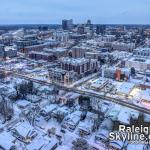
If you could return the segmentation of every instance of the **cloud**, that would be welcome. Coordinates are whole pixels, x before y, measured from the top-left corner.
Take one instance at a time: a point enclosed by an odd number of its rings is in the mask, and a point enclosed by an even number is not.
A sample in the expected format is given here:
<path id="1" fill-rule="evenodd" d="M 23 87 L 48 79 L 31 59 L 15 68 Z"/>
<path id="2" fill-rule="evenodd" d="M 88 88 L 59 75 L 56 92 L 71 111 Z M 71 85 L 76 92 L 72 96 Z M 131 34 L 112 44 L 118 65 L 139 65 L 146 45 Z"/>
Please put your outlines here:
<path id="1" fill-rule="evenodd" d="M 90 19 L 95 23 L 142 23 L 150 23 L 150 18 L 149 20 L 150 13 L 149 8 L 150 4 L 150 0 L 0 0 L 1 4 L 0 15 L 0 24 L 13 23 L 50 23 L 48 24 L 55 23 L 61 23 L 62 18 L 70 19 L 68 18 L 72 18 L 78 23 L 84 22 L 88 19 Z"/>

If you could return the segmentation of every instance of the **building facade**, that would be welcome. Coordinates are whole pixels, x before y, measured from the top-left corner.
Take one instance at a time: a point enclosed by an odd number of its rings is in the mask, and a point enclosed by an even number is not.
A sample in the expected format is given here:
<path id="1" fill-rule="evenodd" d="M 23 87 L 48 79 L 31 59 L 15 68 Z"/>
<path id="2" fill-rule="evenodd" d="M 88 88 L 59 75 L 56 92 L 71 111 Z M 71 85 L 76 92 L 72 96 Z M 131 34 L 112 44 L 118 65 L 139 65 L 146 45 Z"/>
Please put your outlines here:
<path id="1" fill-rule="evenodd" d="M 99 67 L 99 62 L 97 60 L 93 59 L 77 58 L 78 59 L 70 58 L 64 57 L 66 58 L 61 58 L 60 61 L 61 68 L 68 71 L 73 71 L 77 73 L 79 75 L 83 75 L 87 73 L 93 72 L 98 70 L 100 66 Z"/>
<path id="2" fill-rule="evenodd" d="M 65 30 L 71 30 L 73 27 L 73 20 L 71 19 L 69 20 L 62 20 L 62 29 Z"/>

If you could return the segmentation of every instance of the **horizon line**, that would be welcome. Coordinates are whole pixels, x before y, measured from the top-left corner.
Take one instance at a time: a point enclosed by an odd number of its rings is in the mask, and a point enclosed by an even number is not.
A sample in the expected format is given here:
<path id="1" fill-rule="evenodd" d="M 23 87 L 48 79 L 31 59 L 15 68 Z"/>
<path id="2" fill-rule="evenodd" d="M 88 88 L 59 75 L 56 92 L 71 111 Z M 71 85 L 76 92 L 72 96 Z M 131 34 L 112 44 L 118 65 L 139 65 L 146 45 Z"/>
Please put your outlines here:
<path id="1" fill-rule="evenodd" d="M 62 25 L 58 23 L 50 23 L 52 24 L 48 23 L 3 23 L 5 24 L 1 23 L 3 24 L 0 23 L 0 26 L 13 25 Z M 94 23 L 91 25 L 150 25 L 150 23 Z M 85 23 L 73 23 L 74 25 L 83 24 L 87 24 Z"/>

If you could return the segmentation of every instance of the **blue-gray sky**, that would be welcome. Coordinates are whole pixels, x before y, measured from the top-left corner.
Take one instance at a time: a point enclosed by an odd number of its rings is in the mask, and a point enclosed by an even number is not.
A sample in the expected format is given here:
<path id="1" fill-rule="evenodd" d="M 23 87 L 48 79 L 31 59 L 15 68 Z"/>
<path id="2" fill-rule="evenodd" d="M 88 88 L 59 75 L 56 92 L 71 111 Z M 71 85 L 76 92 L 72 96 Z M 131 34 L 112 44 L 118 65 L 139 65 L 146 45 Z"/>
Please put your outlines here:
<path id="1" fill-rule="evenodd" d="M 122 24 L 150 24 L 150 0 L 0 0 L 0 24 L 16 24 L 21 23 L 19 24 L 36 23 L 46 24 L 61 23 L 62 18 L 67 19 L 73 18 L 71 19 L 73 19 L 75 23 L 82 23 L 86 22 L 87 19 L 92 19 L 90 20 L 94 23 L 100 23 L 113 24 L 117 23 Z"/>

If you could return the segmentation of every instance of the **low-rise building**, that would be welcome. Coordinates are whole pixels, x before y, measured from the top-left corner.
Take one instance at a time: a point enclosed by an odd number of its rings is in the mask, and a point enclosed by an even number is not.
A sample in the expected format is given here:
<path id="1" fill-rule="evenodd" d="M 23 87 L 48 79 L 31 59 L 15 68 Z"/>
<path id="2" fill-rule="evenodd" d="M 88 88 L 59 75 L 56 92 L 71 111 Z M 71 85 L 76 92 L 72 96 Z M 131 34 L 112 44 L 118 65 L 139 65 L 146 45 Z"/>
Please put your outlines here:
<path id="1" fill-rule="evenodd" d="M 126 97 L 130 95 L 131 92 L 135 86 L 135 84 L 134 83 L 124 82 L 117 88 L 117 94 L 122 96 L 126 96 Z"/>
<path id="2" fill-rule="evenodd" d="M 150 107 L 150 89 L 145 89 L 147 90 L 143 90 L 141 94 L 141 99 L 140 97 L 141 101 L 140 99 L 142 105 L 147 108 L 149 109 Z"/>
<path id="3" fill-rule="evenodd" d="M 133 50 L 133 54 L 138 57 L 150 58 L 150 48 L 137 48 Z"/>
<path id="4" fill-rule="evenodd" d="M 122 109 L 119 113 L 117 119 L 120 123 L 126 125 L 130 125 L 131 114 L 129 110 L 127 109 Z"/>
<path id="5" fill-rule="evenodd" d="M 128 80 L 130 76 L 130 69 L 128 68 L 124 68 L 110 67 L 106 68 L 108 67 L 105 67 L 102 69 L 103 75 L 106 79 L 107 78 L 114 79 L 118 81 L 121 81 Z"/>
<path id="6" fill-rule="evenodd" d="M 29 54 L 29 58 L 37 60 L 45 60 L 51 62 L 55 60 L 56 60 L 56 58 L 52 53 L 42 52 L 44 51 L 40 52 L 36 51 L 31 51 Z"/>
<path id="7" fill-rule="evenodd" d="M 112 42 L 116 39 L 115 35 L 104 35 L 102 36 L 98 36 L 98 40 L 106 42 Z"/>
<path id="8" fill-rule="evenodd" d="M 97 133 L 95 137 L 95 141 L 99 143 L 100 142 L 107 143 L 109 140 L 109 133 L 112 131 L 113 127 L 113 121 L 112 120 L 108 118 L 109 119 L 105 119 L 100 126 L 100 128 L 99 128 Z"/>
<path id="9" fill-rule="evenodd" d="M 44 52 L 51 53 L 58 59 L 62 57 L 66 57 L 68 54 L 68 49 L 59 47 L 55 48 L 50 48 L 52 49 L 48 48 L 50 49 L 47 48 L 43 49 Z"/>
<path id="10" fill-rule="evenodd" d="M 143 71 L 150 70 L 150 60 L 148 59 L 143 58 L 139 57 L 131 57 L 133 58 L 126 59 L 125 62 L 125 67 L 130 68 L 134 67 L 135 69 L 139 71 Z"/>
<path id="11" fill-rule="evenodd" d="M 29 106 L 30 106 L 31 103 L 29 101 L 25 100 L 21 100 L 17 101 L 17 106 L 22 109 L 24 109 Z"/>
<path id="12" fill-rule="evenodd" d="M 76 111 L 66 117 L 63 121 L 62 126 L 62 127 L 67 129 L 71 131 L 73 131 L 79 123 L 81 118 L 82 112 L 80 111 Z"/>
<path id="13" fill-rule="evenodd" d="M 96 114 L 89 112 L 88 112 L 86 116 L 85 120 L 81 121 L 78 126 L 78 131 L 79 135 L 84 136 L 90 135 L 93 131 L 95 123 L 95 122 L 98 118 L 97 114 Z"/>
<path id="14" fill-rule="evenodd" d="M 126 147 L 125 142 L 124 143 L 121 139 L 120 141 L 118 140 L 113 140 L 115 141 L 110 141 L 109 146 L 108 145 L 109 150 L 121 150 Z"/>
<path id="15" fill-rule="evenodd" d="M 59 121 L 61 120 L 62 121 L 66 116 L 72 112 L 72 110 L 65 106 L 61 107 L 56 108 L 58 109 L 53 110 L 51 116 Z"/>
<path id="16" fill-rule="evenodd" d="M 10 58 L 18 56 L 17 55 L 17 49 L 13 47 L 9 46 L 6 46 L 5 49 L 5 56 Z"/>
<path id="17" fill-rule="evenodd" d="M 16 43 L 17 49 L 23 52 L 25 52 L 24 48 L 25 50 L 25 47 L 36 45 L 38 44 L 38 41 L 36 39 L 32 40 L 21 39 L 21 40 L 16 41 Z"/>
<path id="18" fill-rule="evenodd" d="M 27 123 L 23 122 L 24 123 L 19 123 L 14 126 L 11 130 L 12 133 L 14 137 L 15 137 L 21 141 L 26 143 L 30 143 L 37 135 L 37 133 L 32 126 Z"/>
<path id="19" fill-rule="evenodd" d="M 59 42 L 51 40 L 52 41 L 47 41 L 43 43 L 38 44 L 40 43 L 38 43 L 28 46 L 23 47 L 21 51 L 21 52 L 26 53 L 33 51 L 43 51 L 44 48 L 54 48 L 58 47 L 59 43 Z"/>
<path id="20" fill-rule="evenodd" d="M 59 96 L 59 103 L 66 105 L 66 104 L 70 104 L 70 105 L 74 104 L 78 104 L 78 99 L 80 95 L 80 94 L 72 92 L 67 92 L 65 95 Z"/>
<path id="21" fill-rule="evenodd" d="M 49 71 L 49 77 L 52 82 L 57 82 L 67 84 L 71 83 L 77 80 L 77 73 L 76 73 L 72 71 L 67 71 L 63 69 L 59 68 L 50 68 Z"/>
<path id="22" fill-rule="evenodd" d="M 14 147 L 12 146 L 16 145 L 12 142 L 15 140 L 15 137 L 12 136 L 11 133 L 4 131 L 0 134 L 0 149 L 5 150 L 10 150 L 12 148 Z"/>
<path id="23" fill-rule="evenodd" d="M 89 84 L 91 85 L 89 85 L 91 89 L 95 90 L 99 90 L 103 88 L 108 84 L 109 80 L 102 78 L 100 78 L 95 80 L 89 81 Z"/>
<path id="24" fill-rule="evenodd" d="M 57 109 L 57 105 L 53 104 L 49 104 L 51 105 L 48 105 L 41 109 L 40 114 L 45 117 L 49 116 L 50 117 L 52 112 L 56 109 Z"/>
<path id="25" fill-rule="evenodd" d="M 127 146 L 127 150 L 148 150 L 148 146 L 147 146 L 144 144 L 128 144 Z"/>
<path id="26" fill-rule="evenodd" d="M 48 137 L 46 138 L 41 136 L 37 138 L 32 141 L 33 142 L 27 145 L 27 149 L 28 149 L 31 150 L 29 149 L 40 150 L 55 150 L 56 149 L 58 145 L 58 141 L 54 138 L 52 138 L 48 139 Z"/>
<path id="27" fill-rule="evenodd" d="M 101 56 L 100 52 L 94 51 L 90 51 L 92 52 L 85 52 L 85 58 L 97 59 Z"/>
<path id="28" fill-rule="evenodd" d="M 114 50 L 125 51 L 133 51 L 134 48 L 135 50 L 135 43 L 124 43 L 118 42 L 114 42 L 112 43 L 112 47 Z"/>

